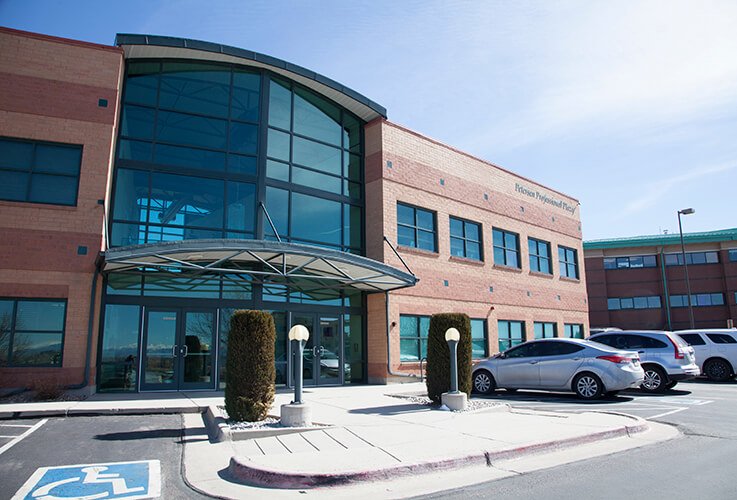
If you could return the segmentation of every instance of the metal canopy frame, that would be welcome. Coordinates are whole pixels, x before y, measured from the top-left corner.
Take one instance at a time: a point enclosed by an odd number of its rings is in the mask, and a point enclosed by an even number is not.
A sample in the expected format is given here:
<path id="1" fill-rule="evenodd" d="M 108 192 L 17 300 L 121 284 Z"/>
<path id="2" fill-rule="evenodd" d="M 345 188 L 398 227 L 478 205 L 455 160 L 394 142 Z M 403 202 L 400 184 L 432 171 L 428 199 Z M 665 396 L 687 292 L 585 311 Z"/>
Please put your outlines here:
<path id="1" fill-rule="evenodd" d="M 330 289 L 335 290 L 353 289 L 370 293 L 387 291 L 414 286 L 418 280 L 415 276 L 368 258 L 330 249 L 308 245 L 262 240 L 234 240 L 212 239 L 208 240 L 188 240 L 112 248 L 102 254 L 104 273 L 116 272 L 142 274 L 161 272 L 195 280 L 209 276 L 220 276 L 231 281 L 235 276 L 246 277 L 252 284 L 283 285 L 290 289 L 306 292 Z"/>

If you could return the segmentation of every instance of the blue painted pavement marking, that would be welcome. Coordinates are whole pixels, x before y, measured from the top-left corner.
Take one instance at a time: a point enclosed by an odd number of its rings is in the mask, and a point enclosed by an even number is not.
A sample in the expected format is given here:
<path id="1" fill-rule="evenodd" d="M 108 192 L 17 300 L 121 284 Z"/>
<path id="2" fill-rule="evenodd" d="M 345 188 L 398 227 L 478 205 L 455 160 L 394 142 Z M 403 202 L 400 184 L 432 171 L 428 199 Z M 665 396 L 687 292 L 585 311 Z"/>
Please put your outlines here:
<path id="1" fill-rule="evenodd" d="M 160 496 L 161 485 L 160 474 L 160 464 L 158 460 L 46 467 L 39 468 L 20 489 L 11 500 L 72 500 L 123 499 L 131 500 L 156 498 Z"/>

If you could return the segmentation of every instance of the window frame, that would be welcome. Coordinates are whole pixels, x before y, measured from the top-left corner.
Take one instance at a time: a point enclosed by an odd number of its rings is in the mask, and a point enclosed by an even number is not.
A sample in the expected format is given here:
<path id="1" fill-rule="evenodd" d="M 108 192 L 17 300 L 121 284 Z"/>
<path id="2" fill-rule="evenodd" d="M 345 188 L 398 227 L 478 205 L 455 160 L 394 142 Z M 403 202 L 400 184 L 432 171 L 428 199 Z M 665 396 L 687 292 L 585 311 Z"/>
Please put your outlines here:
<path id="1" fill-rule="evenodd" d="M 542 274 L 553 275 L 553 270 L 551 245 L 550 242 L 531 237 L 528 237 L 528 243 L 529 261 L 530 271 Z M 548 257 L 540 256 L 538 252 L 541 244 L 547 248 Z M 547 261 L 549 271 L 544 271 L 540 270 L 540 261 Z M 534 241 L 535 251 L 533 254 L 531 246 Z M 536 262 L 537 269 L 533 269 L 533 261 Z"/>
<path id="2" fill-rule="evenodd" d="M 523 343 L 527 340 L 526 328 L 525 321 L 499 319 L 497 322 L 497 346 L 500 353 Z M 521 338 L 518 339 L 511 336 L 512 326 L 514 324 L 519 324 L 520 326 Z M 502 341 L 506 341 L 510 344 L 504 349 L 500 348 Z M 504 337 L 502 335 L 502 324 L 506 325 Z"/>
<path id="3" fill-rule="evenodd" d="M 575 338 L 584 339 L 585 337 L 584 325 L 579 323 L 564 323 L 564 334 L 563 338 Z M 574 327 L 578 327 L 581 336 L 574 336 L 573 333 Z"/>
<path id="4" fill-rule="evenodd" d="M 632 310 L 655 309 L 662 309 L 662 299 L 658 294 L 653 296 L 644 296 L 622 297 L 607 297 L 607 310 L 613 311 L 620 310 Z M 656 298 L 658 299 L 658 306 L 651 306 L 652 299 Z M 645 301 L 645 307 L 638 307 L 637 304 Z M 626 301 L 627 306 L 623 305 L 622 301 Z M 612 301 L 616 301 L 617 307 L 611 307 L 616 303 Z"/>
<path id="5" fill-rule="evenodd" d="M 422 357 L 422 346 L 424 341 L 426 346 L 429 333 L 429 328 L 430 316 L 425 315 L 407 314 L 400 314 L 399 328 L 400 328 L 399 334 L 400 344 L 400 363 L 419 363 L 426 356 Z M 402 359 L 402 340 L 411 340 L 417 342 L 417 359 Z M 402 318 L 417 318 L 417 327 L 416 331 L 417 335 L 413 336 L 402 336 L 402 330 L 401 326 L 402 322 Z M 423 320 L 427 321 L 428 328 L 423 337 L 422 324 Z"/>
<path id="6" fill-rule="evenodd" d="M 560 276 L 564 278 L 576 280 L 580 279 L 580 275 L 578 261 L 578 253 L 576 249 L 562 245 L 558 245 L 558 250 L 559 270 Z M 569 276 L 570 271 L 568 266 L 573 266 L 575 276 Z M 573 263 L 568 261 L 569 251 L 573 258 Z"/>
<path id="7" fill-rule="evenodd" d="M 449 218 L 449 234 L 450 250 L 451 256 L 463 258 L 480 262 L 484 262 L 483 241 L 483 231 L 482 224 L 477 222 L 451 215 Z M 451 227 L 454 220 L 461 223 L 463 235 L 461 236 L 455 236 L 452 234 Z M 470 239 L 467 235 L 467 226 L 470 225 L 476 226 L 478 231 L 478 240 Z M 478 245 L 478 258 L 470 257 L 468 255 L 468 243 L 470 242 Z M 460 241 L 463 247 L 463 255 L 453 255 L 453 239 Z"/>
<path id="8" fill-rule="evenodd" d="M 0 364 L 0 368 L 62 368 L 64 360 L 64 351 L 66 336 L 66 326 L 68 314 L 68 298 L 44 298 L 22 297 L 0 297 L 0 301 L 13 301 L 12 314 L 7 347 L 7 361 L 5 365 Z M 16 328 L 19 302 L 55 303 L 64 305 L 64 311 L 62 319 L 62 328 L 60 331 L 54 330 L 20 330 L 21 333 L 48 334 L 56 334 L 60 335 L 59 361 L 58 364 L 13 364 L 14 344 L 15 337 L 18 332 Z"/>
<path id="9" fill-rule="evenodd" d="M 724 293 L 720 292 L 708 292 L 704 293 L 691 293 L 691 307 L 717 307 L 728 306 Z M 674 294 L 669 296 L 670 306 L 672 308 L 688 307 L 689 305 L 687 294 Z M 707 304 L 700 303 L 702 299 L 704 299 L 708 296 L 709 298 L 709 303 Z M 715 295 L 719 297 L 718 303 L 714 303 Z"/>
<path id="10" fill-rule="evenodd" d="M 712 251 L 686 252 L 686 263 L 688 266 L 718 264 L 720 263 L 719 252 L 715 250 Z M 664 254 L 665 266 L 683 266 L 683 252 Z M 695 255 L 703 256 L 704 262 L 694 262 L 694 257 Z M 711 257 L 712 261 L 709 260 Z"/>
<path id="11" fill-rule="evenodd" d="M 80 144 L 65 143 L 12 137 L 6 136 L 0 136 L 0 141 L 5 141 L 19 143 L 30 144 L 32 148 L 31 162 L 27 171 L 19 167 L 10 167 L 0 166 L 0 171 L 7 172 L 17 172 L 27 174 L 26 187 L 24 195 L 24 199 L 18 199 L 0 198 L 0 200 L 17 203 L 23 203 L 42 204 L 58 206 L 73 207 L 78 206 L 79 196 L 79 190 L 81 175 L 82 165 L 84 157 L 84 145 Z M 30 198 L 33 184 L 34 174 L 75 180 L 75 189 L 72 203 L 63 203 L 59 202 L 31 200 Z M 77 167 L 76 175 L 55 172 L 35 171 L 36 166 L 38 146 L 50 146 L 60 148 L 73 149 L 79 152 L 79 163 Z"/>
<path id="12" fill-rule="evenodd" d="M 520 257 L 520 235 L 517 233 L 496 227 L 492 227 L 492 243 L 494 255 L 494 264 L 500 266 L 516 269 L 522 269 L 522 263 Z M 507 247 L 506 239 L 507 235 L 513 236 L 515 239 L 515 248 L 513 249 Z M 508 263 L 507 252 L 515 253 L 517 264 L 516 266 Z M 500 250 L 504 256 L 504 262 L 497 262 L 497 250 Z M 502 246 L 498 246 L 494 237 L 496 234 L 500 234 L 502 239 Z"/>
<path id="13" fill-rule="evenodd" d="M 397 241 L 398 245 L 407 248 L 414 248 L 423 251 L 434 253 L 438 253 L 438 239 L 437 216 L 437 212 L 414 205 L 399 201 L 397 201 Z M 418 212 L 428 213 L 432 216 L 433 226 L 432 230 L 433 240 L 433 246 L 432 250 L 419 247 L 419 240 L 418 236 L 420 232 L 425 233 L 431 233 L 427 229 L 421 228 L 418 224 Z M 409 245 L 399 242 L 399 227 L 404 227 L 413 231 L 414 235 L 414 245 Z M 413 210 L 413 225 L 399 221 L 399 206 Z"/>
<path id="14" fill-rule="evenodd" d="M 486 319 L 478 318 L 471 318 L 471 332 L 472 355 L 472 359 L 481 359 L 485 358 L 489 356 L 488 333 L 487 323 Z M 473 357 L 473 341 L 483 340 L 484 349 L 482 357 Z M 473 321 L 481 322 L 481 327 L 483 331 L 483 336 L 481 339 L 473 337 Z"/>
<path id="15" fill-rule="evenodd" d="M 557 323 L 553 322 L 535 321 L 533 324 L 534 339 L 558 338 Z M 538 325 L 541 330 L 542 336 L 538 336 Z M 547 336 L 546 333 L 552 333 L 552 336 Z M 551 328 L 552 332 L 547 331 Z"/>

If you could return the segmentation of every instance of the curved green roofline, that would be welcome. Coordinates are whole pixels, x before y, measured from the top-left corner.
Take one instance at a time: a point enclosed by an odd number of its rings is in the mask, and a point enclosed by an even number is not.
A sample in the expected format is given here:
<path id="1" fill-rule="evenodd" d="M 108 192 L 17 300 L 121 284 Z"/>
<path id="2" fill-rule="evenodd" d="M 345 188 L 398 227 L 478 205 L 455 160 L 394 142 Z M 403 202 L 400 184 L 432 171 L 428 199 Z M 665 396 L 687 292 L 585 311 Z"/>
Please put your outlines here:
<path id="1" fill-rule="evenodd" d="M 622 248 L 652 246 L 663 246 L 680 244 L 680 235 L 677 233 L 652 235 L 607 239 L 584 241 L 583 246 L 584 250 Z M 737 241 L 737 228 L 726 229 L 706 232 L 683 233 L 684 243 L 700 243 L 730 241 Z"/>

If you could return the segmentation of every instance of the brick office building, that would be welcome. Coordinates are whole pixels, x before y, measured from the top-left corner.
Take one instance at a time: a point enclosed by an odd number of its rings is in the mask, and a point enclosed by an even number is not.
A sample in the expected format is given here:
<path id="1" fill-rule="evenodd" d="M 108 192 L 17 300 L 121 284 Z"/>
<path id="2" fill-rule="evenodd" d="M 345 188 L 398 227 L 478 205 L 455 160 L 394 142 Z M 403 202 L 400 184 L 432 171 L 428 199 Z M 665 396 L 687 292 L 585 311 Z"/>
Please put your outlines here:
<path id="1" fill-rule="evenodd" d="M 99 391 L 202 390 L 222 388 L 229 315 L 238 307 L 272 311 L 277 329 L 277 384 L 291 380 L 291 349 L 285 336 L 291 325 L 304 324 L 312 331 L 305 360 L 305 384 L 324 385 L 379 382 L 419 371 L 430 314 L 451 311 L 465 312 L 472 318 L 475 356 L 480 357 L 534 336 L 583 336 L 588 322 L 577 200 L 387 121 L 385 108 L 328 78 L 275 58 L 222 45 L 167 37 L 118 35 L 115 48 L 1 28 L 0 43 L 0 387 L 21 387 L 40 377 Z"/>
<path id="2" fill-rule="evenodd" d="M 590 312 L 590 324 L 594 327 L 610 326 L 625 329 L 664 329 L 671 330 L 688 329 L 690 325 L 686 277 L 679 234 L 659 235 L 590 241 L 584 242 L 584 252 Z M 683 234 L 691 295 L 691 304 L 696 328 L 726 328 L 737 316 L 737 228 L 709 232 Z"/>

